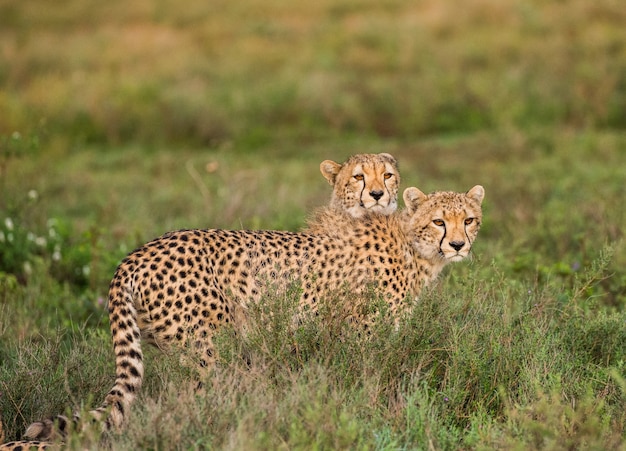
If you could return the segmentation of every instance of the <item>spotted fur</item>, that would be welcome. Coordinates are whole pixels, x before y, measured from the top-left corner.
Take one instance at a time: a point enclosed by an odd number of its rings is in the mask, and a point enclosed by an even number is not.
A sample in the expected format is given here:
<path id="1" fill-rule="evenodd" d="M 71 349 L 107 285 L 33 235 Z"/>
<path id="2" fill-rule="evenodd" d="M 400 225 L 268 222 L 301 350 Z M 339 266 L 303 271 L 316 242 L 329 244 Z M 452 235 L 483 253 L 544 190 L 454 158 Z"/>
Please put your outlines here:
<path id="1" fill-rule="evenodd" d="M 367 214 L 358 219 L 326 209 L 312 221 L 317 233 L 297 233 L 277 231 L 185 230 L 168 233 L 146 244 L 126 257 L 118 267 L 110 285 L 108 309 L 115 356 L 116 378 L 101 407 L 90 413 L 97 419 L 105 419 L 105 427 L 122 428 L 130 406 L 142 385 L 144 369 L 141 339 L 163 348 L 188 345 L 197 351 L 202 366 L 210 368 L 216 357 L 212 337 L 215 330 L 227 323 L 245 321 L 247 306 L 259 300 L 268 287 L 268 281 L 278 284 L 295 281 L 301 285 L 302 292 L 299 304 L 301 311 L 314 311 L 319 300 L 332 291 L 341 287 L 356 293 L 373 284 L 389 306 L 389 313 L 396 316 L 415 300 L 423 288 L 435 279 L 446 264 L 467 257 L 479 230 L 482 216 L 481 207 L 484 191 L 480 185 L 465 193 L 439 192 L 427 195 L 416 188 L 408 188 L 404 194 L 406 209 L 389 215 Z M 47 439 L 54 431 L 52 418 L 31 425 L 25 434 L 30 438 Z"/>
<path id="2" fill-rule="evenodd" d="M 3 443 L 5 439 L 4 425 L 0 417 L 0 451 L 9 451 L 50 450 L 58 448 L 54 444 L 47 442 L 37 441 L 33 440 L 27 441 L 14 441 Z"/>
<path id="3" fill-rule="evenodd" d="M 47 442 L 35 440 L 22 440 L 18 441 L 14 441 L 0 444 L 0 451 L 35 451 L 46 450 L 50 451 L 59 449 L 59 446 L 50 442 Z"/>

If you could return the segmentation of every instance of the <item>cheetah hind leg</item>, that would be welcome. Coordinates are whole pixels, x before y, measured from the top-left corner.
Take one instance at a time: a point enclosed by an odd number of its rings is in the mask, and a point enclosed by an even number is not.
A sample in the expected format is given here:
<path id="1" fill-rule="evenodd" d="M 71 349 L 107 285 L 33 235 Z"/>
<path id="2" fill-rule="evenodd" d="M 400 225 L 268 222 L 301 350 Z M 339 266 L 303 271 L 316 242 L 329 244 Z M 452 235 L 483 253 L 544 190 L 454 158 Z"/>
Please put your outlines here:
<path id="1" fill-rule="evenodd" d="M 197 393 L 203 390 L 205 380 L 208 381 L 216 364 L 219 360 L 219 354 L 213 340 L 213 336 L 216 330 L 228 327 L 232 339 L 236 339 L 247 334 L 247 326 L 248 322 L 247 313 L 247 309 L 238 304 L 231 304 L 228 319 L 216 327 L 202 328 L 193 328 L 193 330 L 188 332 L 189 335 L 185 344 L 184 350 L 180 356 L 180 364 L 196 372 L 198 377 L 196 389 Z M 251 363 L 250 355 L 244 351 L 242 356 L 247 366 L 250 367 Z M 223 300 L 226 296 L 220 296 Z"/>
<path id="2" fill-rule="evenodd" d="M 184 346 L 179 355 L 179 362 L 181 366 L 188 369 L 191 373 L 190 379 L 195 385 L 195 391 L 199 394 L 203 392 L 204 383 L 208 380 L 215 365 L 217 360 L 217 353 L 210 336 L 206 336 L 206 334 L 201 334 L 196 331 L 189 338 L 186 346 Z"/>

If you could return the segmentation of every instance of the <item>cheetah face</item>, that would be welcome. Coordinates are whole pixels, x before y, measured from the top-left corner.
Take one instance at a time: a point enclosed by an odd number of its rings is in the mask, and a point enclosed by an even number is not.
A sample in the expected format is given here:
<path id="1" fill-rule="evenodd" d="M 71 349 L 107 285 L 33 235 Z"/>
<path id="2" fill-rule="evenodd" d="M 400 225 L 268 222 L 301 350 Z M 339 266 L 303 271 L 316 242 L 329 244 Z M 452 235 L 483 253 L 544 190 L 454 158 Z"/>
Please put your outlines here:
<path id="1" fill-rule="evenodd" d="M 331 207 L 345 211 L 355 218 L 361 217 L 368 212 L 374 212 L 386 215 L 393 213 L 397 208 L 397 196 L 400 179 L 397 163 L 394 157 L 386 153 L 379 154 L 364 154 L 354 155 L 342 165 L 330 160 L 326 160 L 320 164 L 320 170 L 324 176 L 333 187 L 333 193 L 331 199 Z"/>
<path id="2" fill-rule="evenodd" d="M 484 188 L 478 184 L 466 193 L 438 192 L 427 195 L 416 188 L 407 188 L 403 196 L 406 207 L 406 213 L 410 215 L 409 228 L 416 248 L 421 255 L 428 259 L 440 259 L 446 262 L 460 261 L 468 256 L 481 224 L 482 214 L 481 204 L 484 197 Z"/>

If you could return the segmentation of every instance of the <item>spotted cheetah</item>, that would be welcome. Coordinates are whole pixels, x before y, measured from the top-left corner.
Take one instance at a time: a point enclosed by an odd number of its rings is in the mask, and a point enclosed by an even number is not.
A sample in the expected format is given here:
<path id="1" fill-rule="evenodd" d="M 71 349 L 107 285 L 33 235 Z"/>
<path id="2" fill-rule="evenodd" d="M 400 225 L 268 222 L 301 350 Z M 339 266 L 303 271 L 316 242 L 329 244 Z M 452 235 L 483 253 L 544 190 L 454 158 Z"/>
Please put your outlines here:
<path id="1" fill-rule="evenodd" d="M 397 199 L 400 176 L 396 159 L 388 153 L 380 153 L 378 154 L 359 154 L 351 156 L 343 165 L 330 160 L 323 161 L 320 165 L 320 170 L 322 174 L 333 188 L 329 208 L 336 211 L 344 211 L 354 217 L 358 218 L 369 212 L 375 212 L 387 215 L 397 210 Z"/>
<path id="2" fill-rule="evenodd" d="M 121 429 L 130 406 L 142 385 L 144 369 L 141 338 L 162 348 L 188 344 L 197 350 L 202 365 L 209 368 L 216 358 L 212 338 L 216 329 L 227 323 L 245 321 L 245 307 L 259 300 L 268 288 L 268 280 L 277 284 L 295 281 L 301 285 L 300 311 L 315 310 L 317 303 L 327 294 L 342 287 L 358 293 L 366 286 L 374 286 L 389 306 L 388 312 L 394 316 L 411 306 L 423 288 L 434 280 L 447 263 L 464 259 L 468 255 L 481 225 L 484 188 L 478 184 L 466 193 L 438 192 L 427 195 L 416 188 L 407 188 L 403 195 L 406 209 L 387 215 L 371 213 L 356 219 L 344 214 L 333 216 L 332 210 L 326 209 L 313 221 L 318 233 L 272 231 L 222 230 L 182 230 L 168 233 L 144 245 L 127 256 L 118 267 L 110 285 L 108 308 L 115 356 L 116 379 L 102 406 L 90 413 L 97 419 L 105 419 L 104 428 Z M 26 436 L 33 439 L 46 439 L 55 433 L 63 434 L 69 420 L 59 415 L 59 431 L 55 431 L 53 418 L 34 423 L 26 430 Z M 332 233 L 323 233 L 324 227 L 332 228 Z"/>
<path id="3" fill-rule="evenodd" d="M 5 439 L 4 426 L 0 416 L 0 451 L 10 451 L 45 450 L 50 450 L 55 449 L 55 445 L 53 444 L 40 441 L 14 441 L 3 443 Z"/>
<path id="4" fill-rule="evenodd" d="M 0 451 L 39 451 L 46 450 L 50 451 L 59 449 L 58 445 L 49 442 L 34 440 L 21 440 L 19 441 L 14 441 L 0 444 Z"/>

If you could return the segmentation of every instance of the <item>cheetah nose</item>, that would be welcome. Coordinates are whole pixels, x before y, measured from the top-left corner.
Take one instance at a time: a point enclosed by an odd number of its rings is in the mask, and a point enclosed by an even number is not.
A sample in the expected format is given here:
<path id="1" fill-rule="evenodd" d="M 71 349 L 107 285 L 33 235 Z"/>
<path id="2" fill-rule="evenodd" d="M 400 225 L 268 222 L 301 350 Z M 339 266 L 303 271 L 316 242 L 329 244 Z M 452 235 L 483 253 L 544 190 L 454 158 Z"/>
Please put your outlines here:
<path id="1" fill-rule="evenodd" d="M 377 190 L 373 191 L 369 191 L 371 192 L 369 194 L 377 201 L 383 196 L 384 192 L 381 190 Z"/>
<path id="2" fill-rule="evenodd" d="M 463 241 L 453 241 L 449 243 L 451 247 L 453 247 L 456 251 L 460 251 L 460 250 L 465 244 L 465 242 Z"/>

